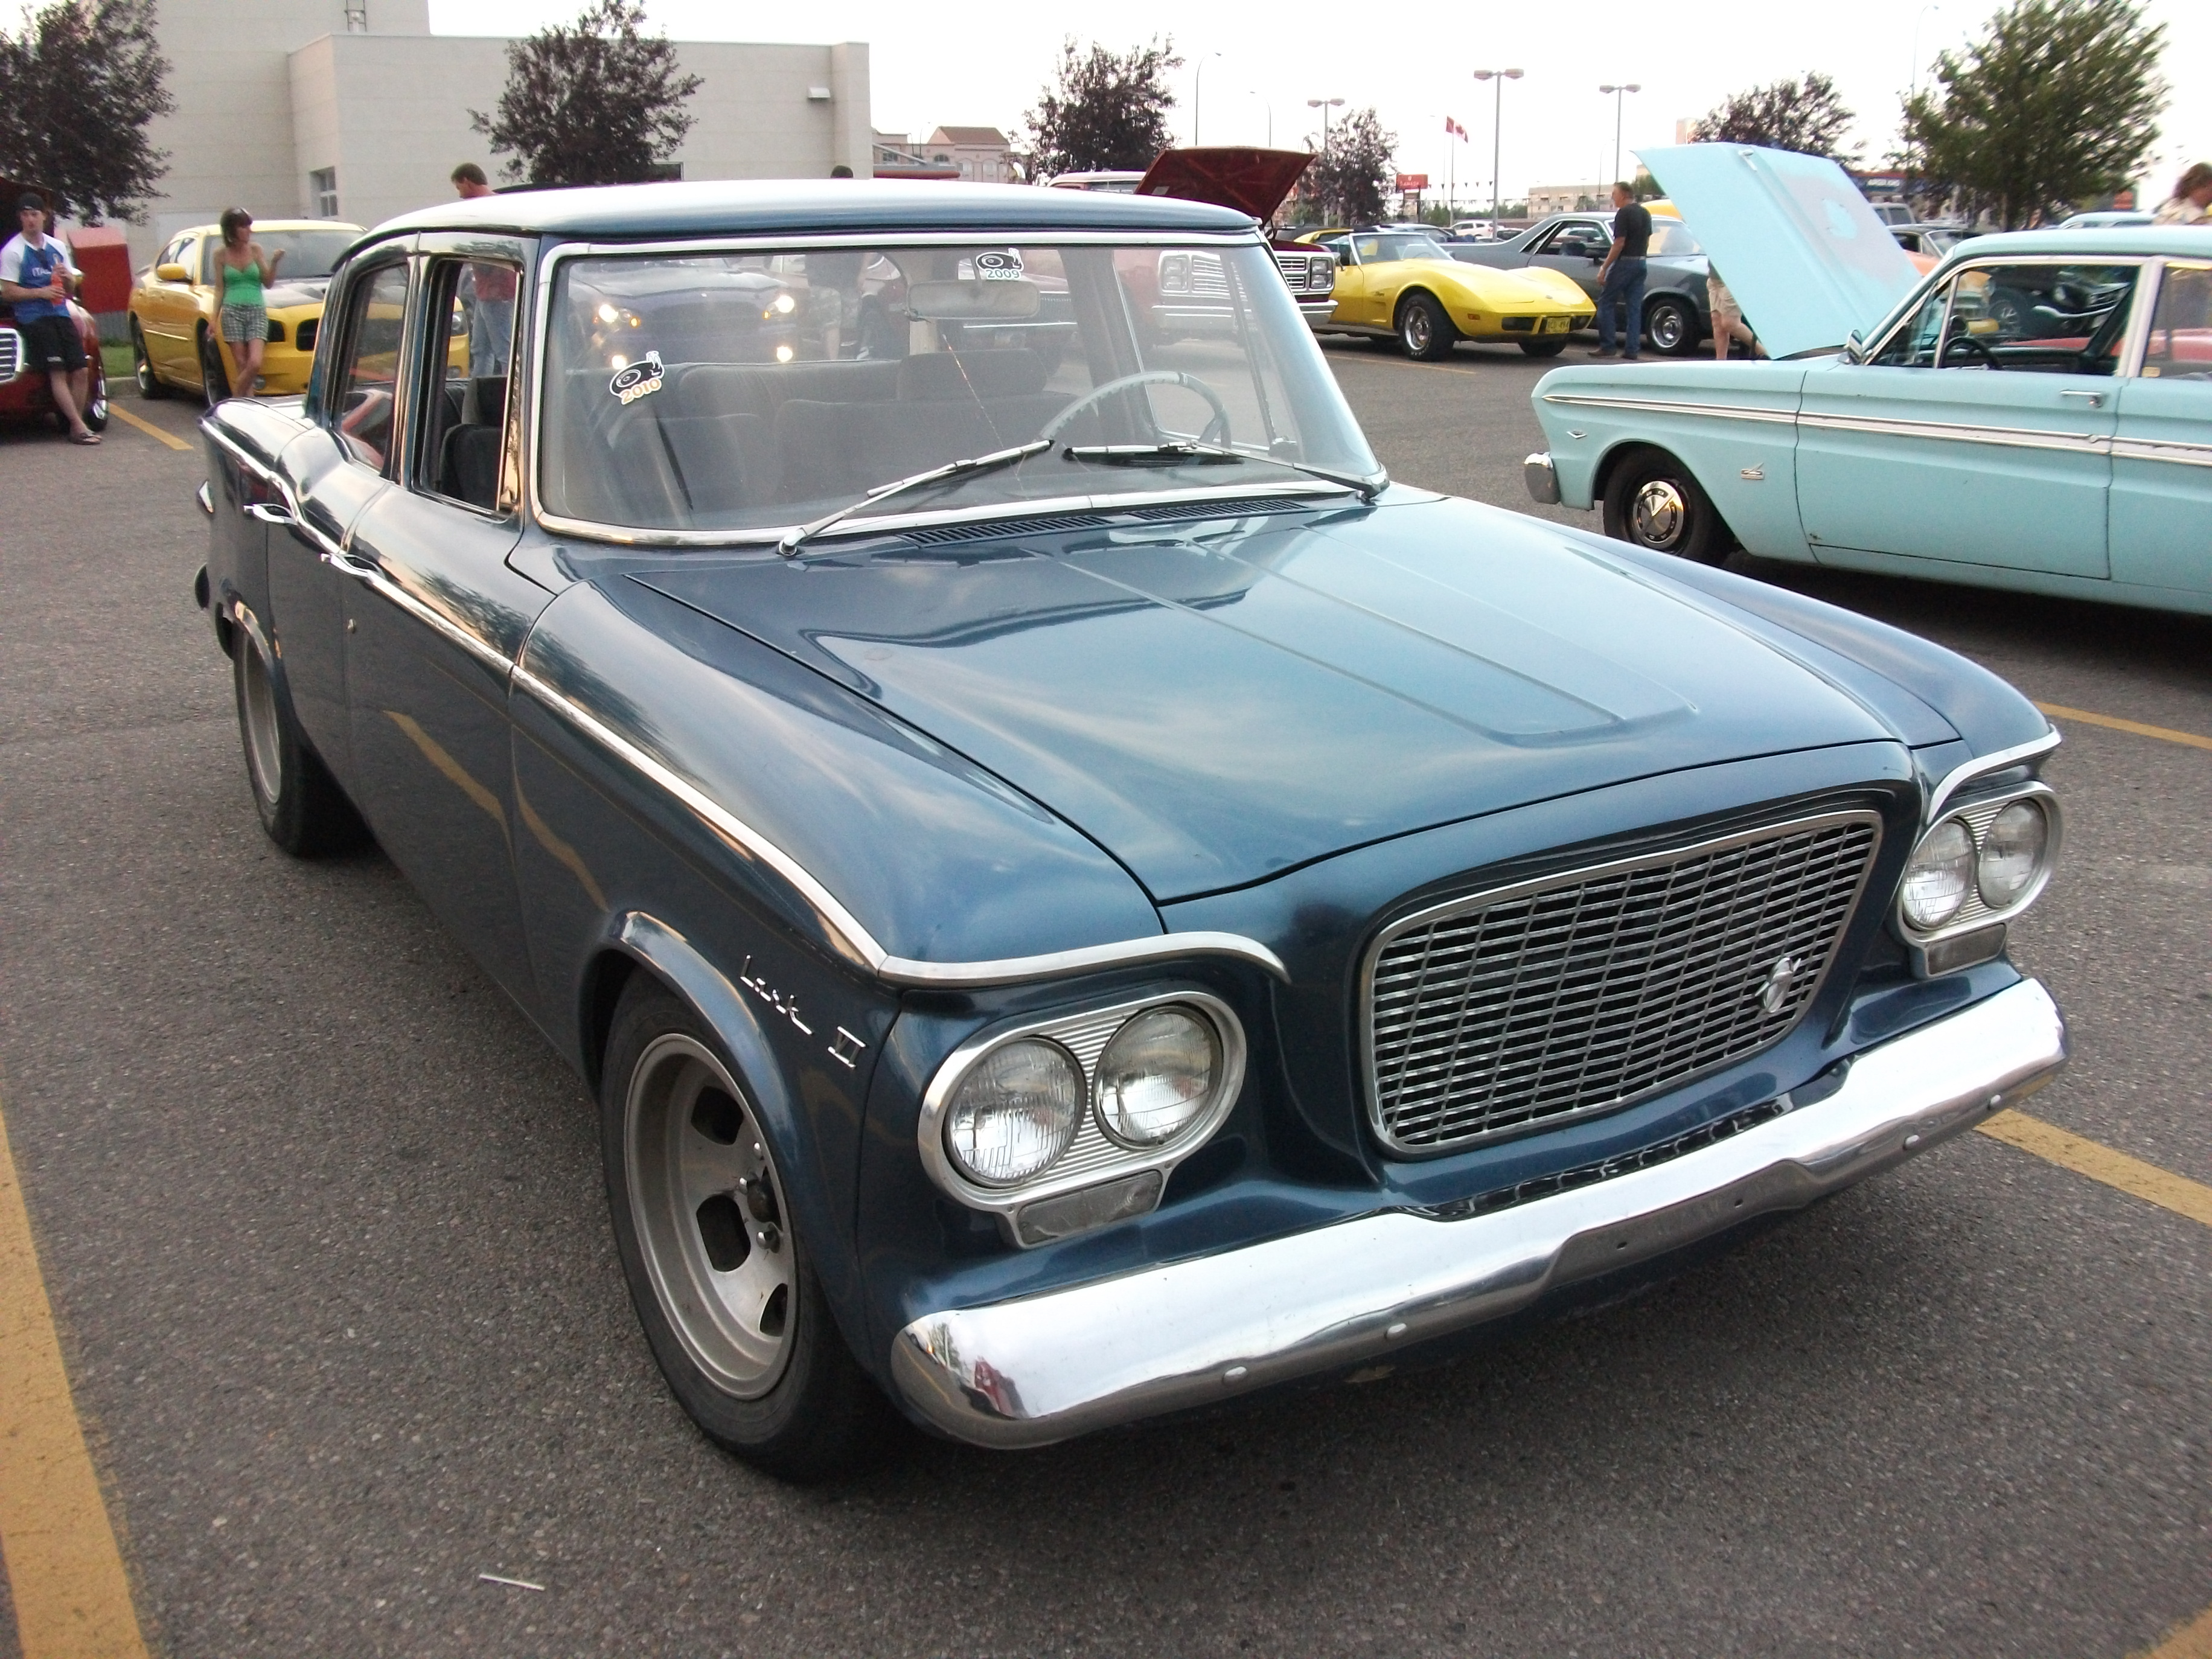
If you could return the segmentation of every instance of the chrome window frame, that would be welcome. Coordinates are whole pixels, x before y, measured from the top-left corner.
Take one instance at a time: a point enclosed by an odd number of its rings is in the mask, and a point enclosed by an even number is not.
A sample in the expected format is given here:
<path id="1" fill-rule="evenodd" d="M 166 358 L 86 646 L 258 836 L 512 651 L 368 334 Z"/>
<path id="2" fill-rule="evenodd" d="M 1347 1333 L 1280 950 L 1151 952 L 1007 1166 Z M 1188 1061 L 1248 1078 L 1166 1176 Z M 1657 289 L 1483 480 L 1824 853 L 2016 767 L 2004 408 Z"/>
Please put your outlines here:
<path id="1" fill-rule="evenodd" d="M 515 397 L 516 338 L 509 338 L 507 404 L 502 416 L 501 470 L 493 507 L 483 507 L 447 495 L 434 487 L 434 468 L 424 469 L 410 431 L 404 475 L 392 480 L 408 491 L 495 523 L 515 518 L 520 501 L 507 496 L 508 465 L 520 425 L 519 404 Z M 440 264 L 495 264 L 513 268 L 519 283 L 529 274 L 527 257 L 510 251 L 478 254 L 419 247 L 409 256 L 412 268 L 410 312 L 422 312 L 421 332 L 416 335 L 414 350 L 428 351 L 428 313 L 434 270 Z M 517 304 L 511 325 L 518 337 L 527 319 L 524 306 Z M 427 371 L 427 362 L 416 365 L 417 371 Z"/>
<path id="2" fill-rule="evenodd" d="M 2035 253 L 2008 256 L 1998 254 L 1973 255 L 1954 264 L 1941 264 L 1908 293 L 1852 361 L 1856 367 L 1906 367 L 1872 362 L 1924 304 L 1926 296 L 1938 283 L 1946 286 L 1944 319 L 1932 368 L 1940 368 L 1942 349 L 1949 339 L 1958 278 L 1972 270 L 2004 266 L 2105 264 L 2132 266 L 2141 271 L 2130 302 L 2135 309 L 2123 334 L 2120 354 L 2115 362 L 2113 380 L 2130 378 L 2140 359 L 2139 341 L 2147 328 L 2147 311 L 2142 303 L 2146 289 L 2145 276 L 2163 269 L 2163 257 L 2138 254 L 2094 256 L 2060 253 Z"/>
<path id="3" fill-rule="evenodd" d="M 1858 913 L 1880 859 L 1887 827 L 1881 812 L 1870 807 L 1846 807 L 1762 824 L 1741 831 L 1625 858 L 1606 860 L 1468 892 L 1417 908 L 1380 927 L 1362 956 L 1358 983 L 1358 1056 L 1367 1125 L 1383 1150 L 1392 1158 L 1415 1162 L 1461 1154 L 1474 1148 L 1529 1136 L 1626 1109 L 1642 1101 L 1682 1088 L 1768 1051 L 1796 1032 L 1813 1009 L 1833 970 L 1842 940 Z M 1481 1131 L 1441 1144 L 1404 1145 L 1383 1124 L 1375 1048 L 1374 985 L 1380 957 L 1391 942 L 1410 929 L 1528 894 L 1577 885 L 1611 874 L 1659 866 L 1847 822 L 1870 823 L 1875 835 L 1827 959 L 1790 1025 L 1756 1048 L 1637 1093 L 1492 1131 Z"/>
<path id="4" fill-rule="evenodd" d="M 1273 249 L 1257 227 L 1244 232 L 1115 232 L 1027 228 L 767 234 L 631 242 L 567 240 L 541 249 L 531 312 L 533 332 L 525 413 L 524 510 L 548 534 L 619 546 L 732 548 L 774 545 L 798 526 L 796 523 L 738 529 L 674 530 L 604 524 L 551 513 L 541 499 L 542 448 L 552 302 L 559 267 L 572 260 L 590 258 L 769 253 L 853 248 L 964 246 L 995 240 L 1020 241 L 1026 246 L 1256 248 L 1272 262 Z M 1328 495 L 1353 494 L 1350 487 L 1297 477 L 1272 483 L 1224 484 L 1103 495 L 1087 492 L 996 506 L 850 517 L 837 526 L 836 538 L 887 533 L 936 524 L 1219 500 L 1226 506 L 1257 496 Z"/>
<path id="5" fill-rule="evenodd" d="M 1242 1096 L 1249 1049 L 1241 1022 L 1228 1004 L 1211 993 L 1185 986 L 1166 986 L 1132 997 L 1104 1000 L 988 1028 L 962 1042 L 939 1065 L 925 1090 L 916 1129 L 918 1148 L 925 1170 L 939 1189 L 963 1206 L 995 1218 L 1006 1238 L 1020 1248 L 1033 1248 L 1020 1237 L 1016 1218 L 1032 1204 L 1157 1170 L 1162 1194 L 1176 1167 L 1212 1139 Z M 1066 1048 L 1059 1033 L 1106 1018 L 1116 1020 L 1100 1052 L 1130 1019 L 1148 1009 L 1174 1005 L 1195 1007 L 1211 1021 L 1221 1048 L 1221 1073 L 1205 1109 L 1180 1135 L 1158 1146 L 1140 1149 L 1121 1145 L 1106 1129 L 1098 1107 L 1095 1067 L 1075 1057 L 1085 1086 L 1082 1120 L 1067 1151 L 1073 1152 L 1089 1127 L 1109 1149 L 1080 1169 L 1054 1174 L 1057 1163 L 1028 1181 L 998 1186 L 981 1185 L 962 1173 L 945 1145 L 945 1122 L 953 1095 L 974 1066 L 991 1052 L 1023 1038 L 1042 1038 Z"/>

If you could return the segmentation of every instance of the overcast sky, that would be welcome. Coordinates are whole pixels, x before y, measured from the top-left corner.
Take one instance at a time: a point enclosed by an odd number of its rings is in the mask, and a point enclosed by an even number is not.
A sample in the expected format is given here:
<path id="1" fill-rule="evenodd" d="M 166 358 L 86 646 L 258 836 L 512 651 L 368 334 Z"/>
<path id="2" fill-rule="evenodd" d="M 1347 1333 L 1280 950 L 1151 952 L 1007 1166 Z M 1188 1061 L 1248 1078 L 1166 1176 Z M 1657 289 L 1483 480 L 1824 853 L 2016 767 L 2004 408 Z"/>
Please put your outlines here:
<path id="1" fill-rule="evenodd" d="M 1509 199 L 1534 184 L 1595 182 L 1613 171 L 1615 100 L 1596 91 L 1601 83 L 1633 80 L 1643 88 L 1620 100 L 1623 156 L 1640 145 L 1673 143 L 1677 119 L 1702 114 L 1731 91 L 1818 69 L 1834 77 L 1873 165 L 1894 146 L 1898 108 L 1915 68 L 1975 34 L 1994 9 L 1990 0 L 1854 0 L 1853 3 L 1747 5 L 1698 0 L 1662 9 L 1649 0 L 1534 0 L 1485 7 L 1477 29 L 1466 6 L 1423 0 L 1388 7 L 1318 0 L 1227 5 L 1206 0 L 1121 0 L 1106 22 L 1073 31 L 1116 49 L 1170 33 L 1186 65 L 1176 74 L 1177 137 L 1212 143 L 1267 142 L 1290 148 L 1320 129 L 1310 98 L 1342 97 L 1352 109 L 1372 104 L 1398 138 L 1401 169 L 1430 173 L 1437 190 L 1454 172 L 1463 200 L 1490 193 L 1493 89 L 1470 78 L 1474 68 L 1521 67 L 1525 77 L 1504 86 L 1501 175 Z M 732 8 L 726 0 L 648 0 L 650 21 L 677 40 L 864 40 L 870 46 L 875 125 L 921 137 L 939 124 L 1015 126 L 1051 73 L 1070 14 L 1043 5 L 1012 9 L 860 0 L 785 10 Z M 2147 177 L 2153 201 L 2163 198 L 2184 164 L 2212 155 L 2212 4 L 2149 0 L 2148 15 L 2167 28 L 2163 71 L 2173 91 Z M 573 0 L 430 0 L 433 28 L 443 33 L 520 33 L 576 15 Z M 1471 143 L 1444 137 L 1447 115 L 1468 127 Z"/>

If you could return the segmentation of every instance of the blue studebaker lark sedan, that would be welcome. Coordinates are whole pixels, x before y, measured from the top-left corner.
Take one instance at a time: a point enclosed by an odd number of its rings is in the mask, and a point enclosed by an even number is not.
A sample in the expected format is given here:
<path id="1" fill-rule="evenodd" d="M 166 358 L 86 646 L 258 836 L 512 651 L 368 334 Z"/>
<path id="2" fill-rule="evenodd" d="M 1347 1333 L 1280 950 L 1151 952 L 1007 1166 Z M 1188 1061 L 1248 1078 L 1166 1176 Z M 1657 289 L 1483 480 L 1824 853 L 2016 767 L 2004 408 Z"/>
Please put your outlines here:
<path id="1" fill-rule="evenodd" d="M 1716 562 L 1740 546 L 1763 557 L 2203 613 L 2212 612 L 2212 230 L 2168 226 L 1981 235 L 1961 242 L 1923 279 L 1841 169 L 1827 159 L 1728 144 L 1654 149 L 1644 159 L 1686 213 L 1774 361 L 1569 368 L 1545 377 L 1532 396 L 1549 448 L 1526 462 L 1528 484 L 1538 501 L 1602 508 L 1607 533 L 1655 551 Z"/>
<path id="2" fill-rule="evenodd" d="M 1376 461 L 1251 220 L 1194 203 L 1015 188 L 856 183 L 556 191 L 446 205 L 379 227 L 343 261 L 305 399 L 223 403 L 204 419 L 211 552 L 200 591 L 233 668 L 250 792 L 270 836 L 303 855 L 368 830 L 597 1094 L 615 1237 L 647 1341 L 682 1404 L 718 1444 L 794 1479 L 852 1467 L 898 1411 L 979 1446 L 1022 1447 L 1408 1357 L 1503 1316 L 1608 1294 L 1759 1218 L 1799 1207 L 1929 1146 L 2047 1081 L 2066 1054 L 2059 1012 L 2005 957 L 2007 930 L 2050 878 L 2062 820 L 2038 768 L 2059 739 L 2025 699 L 1949 652 L 1816 602 L 1604 538 L 1391 483 Z M 1132 304 L 1170 261 L 1214 270 L 1210 325 L 1164 341 Z"/>

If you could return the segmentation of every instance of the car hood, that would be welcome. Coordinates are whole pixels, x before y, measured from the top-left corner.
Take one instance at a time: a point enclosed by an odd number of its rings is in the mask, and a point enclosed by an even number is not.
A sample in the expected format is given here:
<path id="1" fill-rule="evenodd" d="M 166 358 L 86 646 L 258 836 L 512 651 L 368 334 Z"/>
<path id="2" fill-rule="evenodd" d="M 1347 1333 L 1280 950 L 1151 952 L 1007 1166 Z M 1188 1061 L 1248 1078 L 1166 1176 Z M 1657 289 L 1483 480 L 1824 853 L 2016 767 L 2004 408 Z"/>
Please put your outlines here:
<path id="1" fill-rule="evenodd" d="M 1779 359 L 1839 348 L 1852 331 L 1867 329 L 1889 311 L 1920 280 L 1914 266 L 1840 167 L 1827 158 L 1747 146 L 1711 143 L 1651 149 L 1638 155 L 1681 210 L 1770 355 Z"/>
<path id="2" fill-rule="evenodd" d="M 1655 579 L 1589 535 L 1487 507 L 1399 490 L 1383 507 L 995 539 L 638 572 L 635 580 L 804 661 L 1040 801 L 1113 854 L 1159 902 L 1248 884 L 1352 847 L 1572 792 L 1745 757 L 1897 736 L 1857 700 L 1689 591 Z"/>
<path id="3" fill-rule="evenodd" d="M 1136 194 L 1192 200 L 1244 211 L 1263 223 L 1270 220 L 1313 159 L 1311 153 L 1243 147 L 1168 149 L 1157 156 L 1137 186 Z"/>
<path id="4" fill-rule="evenodd" d="M 329 284 L 328 277 L 279 282 L 264 290 L 264 308 L 270 310 L 283 309 L 310 305 L 319 306 L 324 302 Z"/>
<path id="5" fill-rule="evenodd" d="M 1401 287 L 1422 279 L 1464 290 L 1486 308 L 1504 308 L 1535 304 L 1558 308 L 1589 308 L 1593 303 L 1584 290 L 1568 275 L 1542 267 L 1508 270 L 1452 260 L 1405 260 L 1371 269 L 1400 272 Z"/>

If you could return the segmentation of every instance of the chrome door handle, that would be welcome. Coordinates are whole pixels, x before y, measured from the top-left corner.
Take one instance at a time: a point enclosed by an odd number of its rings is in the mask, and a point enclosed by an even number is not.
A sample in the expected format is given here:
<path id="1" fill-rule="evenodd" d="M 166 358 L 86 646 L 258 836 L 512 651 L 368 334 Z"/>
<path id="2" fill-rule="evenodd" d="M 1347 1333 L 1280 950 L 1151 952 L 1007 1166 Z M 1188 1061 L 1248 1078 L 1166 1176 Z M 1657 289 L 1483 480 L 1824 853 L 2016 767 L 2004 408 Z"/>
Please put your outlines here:
<path id="1" fill-rule="evenodd" d="M 365 581 L 375 581 L 381 578 L 381 569 L 374 562 L 345 550 L 325 551 L 320 557 L 343 573 Z"/>
<path id="2" fill-rule="evenodd" d="M 2100 391 L 2077 390 L 2063 390 L 2059 395 L 2063 398 L 2086 399 L 2092 407 L 2101 407 L 2106 394 Z"/>
<path id="3" fill-rule="evenodd" d="M 246 502 L 241 506 L 241 511 L 246 516 L 265 524 L 283 526 L 294 525 L 298 522 L 292 513 L 283 507 L 270 502 Z"/>

